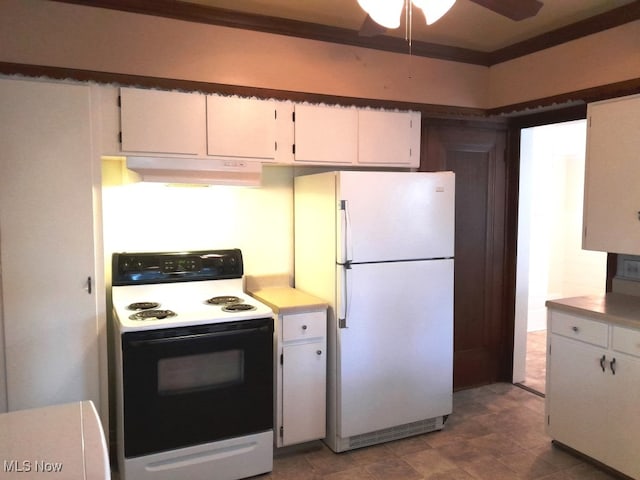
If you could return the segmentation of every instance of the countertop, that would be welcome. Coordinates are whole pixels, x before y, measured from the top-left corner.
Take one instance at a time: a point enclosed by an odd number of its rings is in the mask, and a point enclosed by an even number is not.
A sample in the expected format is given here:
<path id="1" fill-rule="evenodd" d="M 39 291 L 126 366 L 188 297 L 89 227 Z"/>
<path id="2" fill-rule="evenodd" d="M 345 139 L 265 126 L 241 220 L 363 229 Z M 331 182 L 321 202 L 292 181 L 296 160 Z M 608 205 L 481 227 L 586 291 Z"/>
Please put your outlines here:
<path id="1" fill-rule="evenodd" d="M 290 287 L 270 287 L 260 289 L 250 292 L 252 296 L 270 306 L 275 313 L 281 313 L 288 314 L 316 309 L 325 308 L 329 305 L 327 302 L 314 296 L 297 289 Z"/>
<path id="2" fill-rule="evenodd" d="M 584 315 L 597 319 L 607 321 L 613 324 L 635 328 L 640 328 L 640 297 L 616 293 L 607 293 L 607 294 L 576 297 L 553 300 L 546 301 L 546 307 L 567 312 Z"/>
<path id="3" fill-rule="evenodd" d="M 91 400 L 39 408 L 29 409 L 0 414 L 0 466 L 3 479 L 62 478 L 66 480 L 109 480 L 110 472 L 106 442 L 97 412 Z"/>

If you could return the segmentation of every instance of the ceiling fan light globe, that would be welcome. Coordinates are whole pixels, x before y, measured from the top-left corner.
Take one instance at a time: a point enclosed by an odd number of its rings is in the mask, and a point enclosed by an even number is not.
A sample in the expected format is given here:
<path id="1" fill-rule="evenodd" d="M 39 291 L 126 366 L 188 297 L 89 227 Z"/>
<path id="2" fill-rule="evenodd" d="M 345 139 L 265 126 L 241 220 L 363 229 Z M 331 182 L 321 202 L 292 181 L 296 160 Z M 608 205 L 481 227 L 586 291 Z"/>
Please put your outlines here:
<path id="1" fill-rule="evenodd" d="M 387 28 L 392 29 L 398 28 L 400 26 L 400 22 L 404 0 L 358 0 L 358 3 L 363 10 L 377 23 Z"/>
<path id="2" fill-rule="evenodd" d="M 420 8 L 424 13 L 427 25 L 431 25 L 437 21 L 448 12 L 455 3 L 456 0 L 412 0 L 414 5 Z"/>

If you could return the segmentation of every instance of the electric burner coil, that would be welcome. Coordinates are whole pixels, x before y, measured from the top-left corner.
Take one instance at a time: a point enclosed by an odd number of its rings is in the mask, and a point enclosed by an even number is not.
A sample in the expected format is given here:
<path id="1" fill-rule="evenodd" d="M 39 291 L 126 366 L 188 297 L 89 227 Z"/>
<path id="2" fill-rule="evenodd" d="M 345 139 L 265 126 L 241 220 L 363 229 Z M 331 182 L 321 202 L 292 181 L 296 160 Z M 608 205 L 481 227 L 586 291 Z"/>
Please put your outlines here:
<path id="1" fill-rule="evenodd" d="M 135 302 L 127 306 L 128 311 L 129 310 L 138 311 L 144 310 L 155 309 L 160 305 L 158 302 Z"/>
<path id="2" fill-rule="evenodd" d="M 177 316 L 178 315 L 174 312 L 170 310 L 150 309 L 152 310 L 142 310 L 130 316 L 129 319 L 134 320 L 160 320 L 168 318 Z"/>
<path id="3" fill-rule="evenodd" d="M 213 305 L 224 306 L 234 304 L 238 304 L 242 303 L 242 299 L 236 296 L 216 296 L 208 299 L 206 303 Z"/>
<path id="4" fill-rule="evenodd" d="M 254 306 L 249 304 L 241 303 L 234 303 L 232 304 L 228 304 L 222 307 L 222 310 L 226 312 L 237 312 L 254 310 L 257 308 Z"/>

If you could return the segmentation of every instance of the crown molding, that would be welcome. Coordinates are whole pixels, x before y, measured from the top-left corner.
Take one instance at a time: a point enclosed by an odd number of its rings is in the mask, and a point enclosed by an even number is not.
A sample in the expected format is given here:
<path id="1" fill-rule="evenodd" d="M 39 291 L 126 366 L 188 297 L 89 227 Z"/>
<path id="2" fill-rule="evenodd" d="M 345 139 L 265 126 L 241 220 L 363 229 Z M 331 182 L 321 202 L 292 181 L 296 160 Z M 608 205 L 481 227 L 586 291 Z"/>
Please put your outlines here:
<path id="1" fill-rule="evenodd" d="M 477 120 L 500 123 L 517 117 L 542 113 L 551 113 L 555 110 L 576 107 L 591 102 L 640 93 L 640 78 L 633 79 L 514 104 L 487 109 L 357 97 L 340 96 L 308 92 L 281 90 L 167 78 L 48 66 L 4 62 L 0 62 L 0 75 L 12 75 L 61 81 L 92 82 L 107 85 L 189 91 L 302 102 L 335 104 L 350 106 L 420 111 L 424 117 L 466 120 Z"/>

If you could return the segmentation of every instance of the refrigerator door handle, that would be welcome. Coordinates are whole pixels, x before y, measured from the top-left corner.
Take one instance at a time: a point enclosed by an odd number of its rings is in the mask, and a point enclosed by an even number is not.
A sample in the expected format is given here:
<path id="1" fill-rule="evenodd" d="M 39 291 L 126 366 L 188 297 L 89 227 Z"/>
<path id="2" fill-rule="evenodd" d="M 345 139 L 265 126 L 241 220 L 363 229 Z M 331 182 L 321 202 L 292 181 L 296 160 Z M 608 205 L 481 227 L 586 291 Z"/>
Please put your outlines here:
<path id="1" fill-rule="evenodd" d="M 342 265 L 348 265 L 353 257 L 350 253 L 350 219 L 348 209 L 348 204 L 347 200 L 340 200 L 341 235 L 339 235 L 339 239 L 340 245 L 338 245 L 340 258 L 339 257 L 338 263 Z"/>
<path id="2" fill-rule="evenodd" d="M 348 328 L 346 322 L 347 318 L 348 306 L 347 304 L 348 300 L 348 291 L 347 272 L 351 267 L 349 262 L 343 266 L 341 270 L 342 274 L 341 285 L 341 296 L 339 299 L 339 307 L 338 324 L 338 328 Z"/>

